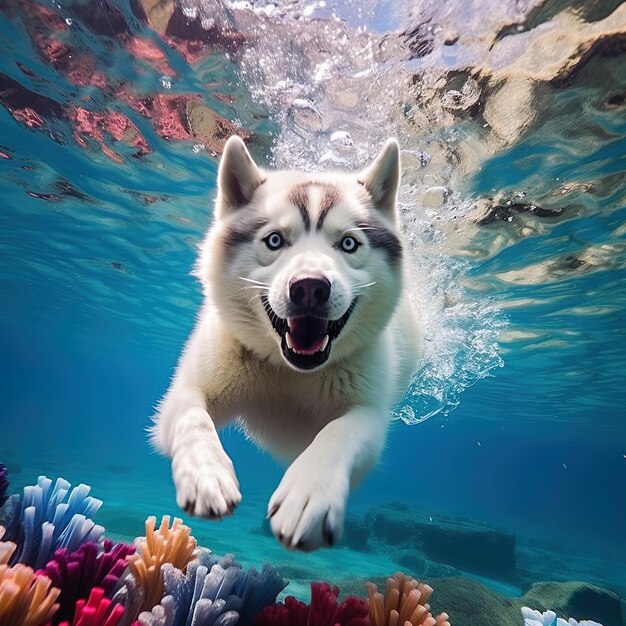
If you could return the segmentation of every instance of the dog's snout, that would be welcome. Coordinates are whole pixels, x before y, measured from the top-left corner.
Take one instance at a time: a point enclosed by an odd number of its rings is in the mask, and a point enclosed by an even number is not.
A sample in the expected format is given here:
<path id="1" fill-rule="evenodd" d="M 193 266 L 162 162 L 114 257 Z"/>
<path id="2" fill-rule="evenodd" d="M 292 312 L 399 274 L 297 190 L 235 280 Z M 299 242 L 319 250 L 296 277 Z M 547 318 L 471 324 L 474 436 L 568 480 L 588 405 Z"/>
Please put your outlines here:
<path id="1" fill-rule="evenodd" d="M 308 308 L 313 308 L 325 305 L 329 300 L 331 289 L 331 283 L 324 277 L 307 277 L 291 281 L 289 287 L 289 296 L 292 303 L 297 306 L 302 306 Z"/>

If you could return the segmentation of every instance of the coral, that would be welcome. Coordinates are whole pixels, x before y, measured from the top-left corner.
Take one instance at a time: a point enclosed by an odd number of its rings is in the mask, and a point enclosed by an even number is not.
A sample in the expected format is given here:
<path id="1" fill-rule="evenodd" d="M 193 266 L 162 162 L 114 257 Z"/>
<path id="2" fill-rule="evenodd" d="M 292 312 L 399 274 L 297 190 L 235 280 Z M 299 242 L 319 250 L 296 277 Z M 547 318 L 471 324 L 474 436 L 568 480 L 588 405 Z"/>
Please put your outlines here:
<path id="1" fill-rule="evenodd" d="M 4 626 L 39 626 L 49 621 L 59 606 L 54 602 L 59 594 L 59 590 L 51 586 L 50 580 L 44 576 L 36 576 L 32 568 L 22 564 L 11 567 L 3 563 L 0 567 L 0 623 Z"/>
<path id="2" fill-rule="evenodd" d="M 6 541 L 2 541 L 5 533 L 5 528 L 2 526 L 0 526 L 0 565 L 7 565 L 9 561 L 17 546 L 14 542 Z"/>
<path id="3" fill-rule="evenodd" d="M 369 615 L 371 626 L 450 626 L 447 613 L 443 613 L 434 618 L 430 612 L 427 602 L 433 590 L 430 586 L 421 583 L 399 572 L 392 577 L 388 578 L 384 596 L 378 592 L 376 585 L 369 582 L 367 586 L 369 598 Z"/>
<path id="4" fill-rule="evenodd" d="M 384 597 L 371 582 L 368 587 L 370 600 L 349 595 L 339 604 L 339 588 L 326 583 L 312 583 L 309 606 L 290 596 L 276 605 L 276 599 L 287 583 L 273 566 L 264 564 L 260 571 L 243 568 L 232 556 L 216 557 L 207 548 L 198 548 L 189 528 L 178 518 L 163 517 L 158 528 L 155 516 L 146 520 L 146 536 L 137 538 L 132 546 L 100 538 L 104 530 L 90 519 L 102 505 L 101 501 L 89 496 L 89 487 L 82 484 L 74 488 L 64 479 L 51 480 L 41 475 L 36 485 L 24 488 L 23 497 L 11 496 L 0 509 L 0 519 L 7 527 L 0 526 L 0 625 L 5 626 L 272 626 L 450 626 L 445 612 L 434 619 L 426 603 L 432 592 L 431 588 L 401 574 L 388 579 Z M 596 622 L 530 622 L 525 626 L 600 626 Z M 41 568 L 36 573 L 29 565 Z"/>
<path id="5" fill-rule="evenodd" d="M 311 605 L 306 605 L 291 596 L 287 597 L 284 602 L 267 607 L 257 614 L 254 620 L 255 626 L 357 626 L 369 626 L 367 601 L 353 596 L 348 596 L 342 603 L 338 604 L 339 589 L 336 585 L 332 587 L 327 583 L 318 583 L 311 584 Z"/>
<path id="6" fill-rule="evenodd" d="M 151 613 L 144 612 L 139 617 L 139 622 L 145 626 L 182 626 L 188 623 L 188 617 L 195 623 L 224 625 L 234 623 L 242 625 L 251 624 L 253 616 L 264 607 L 274 602 L 278 594 L 287 585 L 276 569 L 265 563 L 260 573 L 253 569 L 244 572 L 241 566 L 230 555 L 220 559 L 210 556 L 210 551 L 201 548 L 196 551 L 196 559 L 190 563 L 185 574 L 170 565 L 165 565 L 163 569 L 165 596 L 161 604 L 153 608 Z"/>
<path id="7" fill-rule="evenodd" d="M 103 152 L 112 159 L 118 161 L 122 159 L 106 144 L 105 131 L 109 134 L 114 141 L 122 141 L 131 146 L 138 148 L 140 153 L 144 154 L 150 151 L 147 143 L 136 127 L 127 116 L 119 112 L 111 111 L 101 112 L 91 111 L 81 107 L 70 107 L 69 116 L 75 125 L 74 138 L 82 147 L 88 147 L 81 134 L 90 137 L 98 143 Z"/>
<path id="8" fill-rule="evenodd" d="M 11 112 L 13 117 L 18 121 L 25 124 L 30 127 L 38 127 L 43 126 L 43 121 L 36 111 L 29 107 L 25 107 L 20 109 L 16 109 Z"/>
<path id="9" fill-rule="evenodd" d="M 79 600 L 76 604 L 76 608 L 73 621 L 62 621 L 59 626 L 118 626 L 124 612 L 124 606 L 113 604 L 111 600 L 104 597 L 105 593 L 104 589 L 95 586 L 91 591 L 88 600 Z"/>
<path id="10" fill-rule="evenodd" d="M 182 120 L 186 118 L 186 113 L 189 102 L 200 101 L 196 96 L 179 95 L 171 96 L 162 94 L 158 94 L 153 99 L 152 107 L 154 119 L 154 126 L 158 135 L 165 139 L 172 140 L 188 140 L 192 139 L 192 135 L 185 127 Z"/>
<path id="11" fill-rule="evenodd" d="M 8 476 L 8 470 L 4 464 L 0 463 L 0 508 L 8 498 L 7 493 L 9 485 Z"/>
<path id="12" fill-rule="evenodd" d="M 524 626 L 603 626 L 597 622 L 589 620 L 576 621 L 575 619 L 571 618 L 567 621 L 561 618 L 557 618 L 556 613 L 552 611 L 548 611 L 542 612 L 525 607 L 522 607 L 521 610 L 524 621 Z"/>
<path id="13" fill-rule="evenodd" d="M 146 537 L 136 540 L 137 552 L 128 558 L 129 565 L 132 575 L 142 589 L 143 597 L 140 610 L 149 611 L 160 602 L 164 594 L 162 566 L 167 563 L 184 572 L 192 558 L 196 545 L 196 541 L 191 535 L 190 528 L 183 524 L 181 519 L 175 518 L 170 528 L 170 516 L 164 515 L 160 527 L 156 529 L 156 519 L 153 515 L 146 520 Z"/>
<path id="14" fill-rule="evenodd" d="M 23 563 L 39 569 L 53 556 L 55 549 L 66 548 L 71 552 L 87 541 L 98 541 L 104 531 L 103 527 L 95 524 L 91 519 L 101 506 L 102 501 L 89 496 L 90 488 L 82 483 L 70 491 L 71 484 L 59 477 L 53 487 L 51 479 L 40 476 L 36 485 L 25 487 L 20 505 L 14 509 L 17 520 L 13 520 L 11 526 L 7 525 L 7 539 L 15 541 L 18 547 L 12 558 L 11 563 Z"/>
<path id="15" fill-rule="evenodd" d="M 105 595 L 111 594 L 116 584 L 128 566 L 127 557 L 135 552 L 135 547 L 124 543 L 115 544 L 106 538 L 101 546 L 91 542 L 85 544 L 73 553 L 66 549 L 57 550 L 52 558 L 46 565 L 43 571 L 50 579 L 53 585 L 61 590 L 58 600 L 60 606 L 56 620 L 68 620 L 72 618 L 77 601 L 83 601 L 88 598 L 93 587 L 100 587 Z"/>

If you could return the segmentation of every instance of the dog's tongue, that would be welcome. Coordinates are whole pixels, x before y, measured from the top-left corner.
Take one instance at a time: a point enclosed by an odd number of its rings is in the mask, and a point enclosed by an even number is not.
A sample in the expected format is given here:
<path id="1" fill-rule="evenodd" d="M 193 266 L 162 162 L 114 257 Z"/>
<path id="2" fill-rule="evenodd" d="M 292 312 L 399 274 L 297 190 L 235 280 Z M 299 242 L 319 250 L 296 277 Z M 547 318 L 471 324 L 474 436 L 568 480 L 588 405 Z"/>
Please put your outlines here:
<path id="1" fill-rule="evenodd" d="M 313 354 L 325 348 L 327 341 L 328 320 L 321 319 L 316 317 L 306 316 L 304 317 L 288 318 L 289 332 L 288 330 L 290 348 L 299 353 L 306 354 Z"/>

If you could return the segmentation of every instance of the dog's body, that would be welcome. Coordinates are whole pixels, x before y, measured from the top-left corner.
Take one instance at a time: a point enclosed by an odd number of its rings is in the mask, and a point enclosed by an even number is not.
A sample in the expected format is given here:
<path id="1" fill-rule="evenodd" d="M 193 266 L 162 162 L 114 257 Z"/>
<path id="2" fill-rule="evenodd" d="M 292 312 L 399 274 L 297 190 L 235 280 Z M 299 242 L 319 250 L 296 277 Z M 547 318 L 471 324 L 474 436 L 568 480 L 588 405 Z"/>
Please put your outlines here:
<path id="1" fill-rule="evenodd" d="M 238 418 L 248 434 L 277 457 L 293 461 L 270 501 L 268 511 L 274 533 L 289 548 L 313 549 L 340 539 L 349 487 L 374 465 L 383 447 L 393 404 L 401 398 L 418 363 L 421 338 L 404 285 L 404 263 L 395 207 L 399 173 L 397 142 L 390 140 L 372 166 L 358 176 L 345 174 L 309 175 L 297 172 L 263 172 L 255 165 L 240 139 L 230 138 L 220 167 L 215 219 L 202 248 L 198 271 L 205 289 L 205 302 L 172 382 L 155 418 L 152 436 L 160 450 L 171 456 L 178 504 L 192 514 L 217 518 L 232 511 L 241 498 L 232 463 L 222 448 L 216 430 Z"/>

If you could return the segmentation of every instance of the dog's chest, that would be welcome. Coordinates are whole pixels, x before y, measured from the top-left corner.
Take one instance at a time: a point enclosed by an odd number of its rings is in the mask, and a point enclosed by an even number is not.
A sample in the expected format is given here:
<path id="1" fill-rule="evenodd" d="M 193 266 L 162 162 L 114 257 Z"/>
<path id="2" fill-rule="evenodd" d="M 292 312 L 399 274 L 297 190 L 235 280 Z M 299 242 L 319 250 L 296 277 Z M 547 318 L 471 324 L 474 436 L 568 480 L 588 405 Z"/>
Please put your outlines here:
<path id="1" fill-rule="evenodd" d="M 221 393 L 215 394 L 209 404 L 215 403 L 215 411 L 225 411 L 238 418 L 248 434 L 262 446 L 283 457 L 290 457 L 302 451 L 325 425 L 344 414 L 349 407 L 359 402 L 359 377 L 346 368 L 335 367 L 331 370 L 318 373 L 298 373 L 283 367 L 257 366 L 251 362 L 239 367 L 236 378 L 231 378 L 229 386 L 222 386 Z"/>

